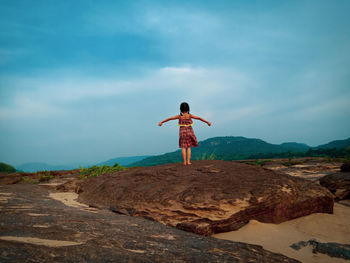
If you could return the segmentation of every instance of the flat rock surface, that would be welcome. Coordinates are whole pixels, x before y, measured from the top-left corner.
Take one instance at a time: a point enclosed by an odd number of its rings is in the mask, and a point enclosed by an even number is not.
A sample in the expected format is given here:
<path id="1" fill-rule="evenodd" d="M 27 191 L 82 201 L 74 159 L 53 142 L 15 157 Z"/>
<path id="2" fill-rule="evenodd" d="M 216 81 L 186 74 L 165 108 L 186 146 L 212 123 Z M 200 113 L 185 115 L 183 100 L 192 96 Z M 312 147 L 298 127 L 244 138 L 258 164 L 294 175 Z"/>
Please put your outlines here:
<path id="1" fill-rule="evenodd" d="M 324 158 L 296 158 L 291 160 L 285 159 L 263 160 L 263 167 L 280 173 L 302 178 L 314 181 L 318 181 L 321 178 L 327 175 L 332 174 L 339 171 L 342 164 L 341 162 L 329 161 Z M 251 160 L 247 162 L 255 162 Z"/>
<path id="2" fill-rule="evenodd" d="M 277 262 L 300 262 L 278 254 L 264 250 L 261 246 L 223 240 L 200 236 L 165 226 L 159 223 L 140 218 L 120 215 L 107 210 L 97 210 L 71 201 L 69 193 L 49 192 L 48 188 L 42 185 L 26 184 L 0 186 L 0 262 L 113 262 Z M 62 199 L 67 205 L 55 199 L 60 194 Z"/>
<path id="3" fill-rule="evenodd" d="M 325 188 L 314 182 L 293 176 L 278 174 L 274 171 L 255 166 L 235 162 L 217 161 L 195 161 L 191 166 L 185 166 L 179 163 L 150 167 L 135 168 L 89 179 L 80 184 L 78 188 L 79 196 L 79 201 L 95 207 L 104 208 L 123 214 L 145 217 L 181 229 L 203 235 L 209 235 L 238 229 L 253 219 L 262 222 L 277 223 L 314 213 L 332 213 L 334 204 L 333 195 Z"/>

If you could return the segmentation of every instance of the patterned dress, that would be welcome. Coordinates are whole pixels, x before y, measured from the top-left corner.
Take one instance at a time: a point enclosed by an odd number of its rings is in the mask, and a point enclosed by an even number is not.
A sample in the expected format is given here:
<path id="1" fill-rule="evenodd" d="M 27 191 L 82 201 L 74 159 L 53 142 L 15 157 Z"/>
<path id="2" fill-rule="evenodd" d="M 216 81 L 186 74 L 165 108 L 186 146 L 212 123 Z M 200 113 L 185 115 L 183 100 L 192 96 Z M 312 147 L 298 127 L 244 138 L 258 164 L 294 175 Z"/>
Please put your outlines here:
<path id="1" fill-rule="evenodd" d="M 191 125 L 193 124 L 192 118 L 184 119 L 179 118 L 179 124 L 180 128 L 179 133 L 179 147 L 182 148 L 197 147 L 198 145 L 198 143 L 195 135 Z"/>

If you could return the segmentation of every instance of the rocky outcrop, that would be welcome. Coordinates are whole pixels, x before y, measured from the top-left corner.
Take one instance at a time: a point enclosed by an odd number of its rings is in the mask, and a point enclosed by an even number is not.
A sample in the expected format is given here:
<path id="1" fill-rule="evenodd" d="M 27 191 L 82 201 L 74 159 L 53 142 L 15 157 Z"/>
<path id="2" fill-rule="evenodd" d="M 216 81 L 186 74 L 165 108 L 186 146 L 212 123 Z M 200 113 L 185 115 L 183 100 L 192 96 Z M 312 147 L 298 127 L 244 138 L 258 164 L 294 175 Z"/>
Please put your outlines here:
<path id="1" fill-rule="evenodd" d="M 350 172 L 350 162 L 346 162 L 342 164 L 341 168 L 340 168 L 342 172 Z"/>
<path id="2" fill-rule="evenodd" d="M 16 184 L 16 183 L 20 182 L 22 177 L 23 177 L 22 174 L 18 173 L 7 173 L 1 172 L 0 175 L 0 185 Z"/>
<path id="3" fill-rule="evenodd" d="M 0 262 L 92 262 L 96 263 L 103 262 L 238 262 L 295 263 L 299 261 L 265 250 L 261 246 L 215 239 L 210 237 L 203 237 L 165 226 L 161 224 L 140 218 L 124 216 L 106 210 L 90 211 L 68 206 L 58 201 L 51 199 L 47 187 L 33 184 L 14 184 L 0 187 Z"/>
<path id="4" fill-rule="evenodd" d="M 300 250 L 302 247 L 311 246 L 312 248 L 312 252 L 315 254 L 320 253 L 325 254 L 331 257 L 340 258 L 347 259 L 345 260 L 350 260 L 350 245 L 348 244 L 341 244 L 333 242 L 323 243 L 318 241 L 314 239 L 307 241 L 301 241 L 297 243 L 292 244 L 291 247 L 292 248 L 296 250 Z"/>
<path id="5" fill-rule="evenodd" d="M 259 167 L 235 162 L 215 161 L 196 161 L 190 166 L 184 166 L 180 163 L 149 167 L 134 168 L 85 180 L 79 187 L 79 201 L 94 207 L 106 208 L 118 213 L 148 218 L 173 227 L 203 235 L 209 235 L 238 229 L 253 219 L 263 222 L 277 223 L 313 213 L 333 213 L 333 196 L 328 190 L 313 182 L 291 176 L 278 174 L 273 171 Z"/>
<path id="6" fill-rule="evenodd" d="M 5 185 L 21 183 L 23 182 L 26 183 L 30 182 L 31 183 L 41 183 L 46 182 L 56 177 L 60 179 L 65 178 L 72 179 L 76 178 L 79 174 L 79 170 L 77 169 L 73 169 L 75 170 L 70 170 L 48 171 L 41 171 L 34 173 L 21 172 L 11 173 L 0 173 L 0 185 Z"/>
<path id="7" fill-rule="evenodd" d="M 338 172 L 333 174 L 325 176 L 320 179 L 320 184 L 328 189 L 336 196 L 336 200 L 350 199 L 350 172 Z"/>

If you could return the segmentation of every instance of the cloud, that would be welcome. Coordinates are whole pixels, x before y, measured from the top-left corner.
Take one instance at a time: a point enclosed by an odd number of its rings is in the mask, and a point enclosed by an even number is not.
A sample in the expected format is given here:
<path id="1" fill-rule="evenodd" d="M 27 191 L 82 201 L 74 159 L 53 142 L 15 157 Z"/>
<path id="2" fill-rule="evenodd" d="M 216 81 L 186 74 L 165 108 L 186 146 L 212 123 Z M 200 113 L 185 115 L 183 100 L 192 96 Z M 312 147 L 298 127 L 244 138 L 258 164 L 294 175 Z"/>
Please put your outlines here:
<path id="1" fill-rule="evenodd" d="M 242 93 L 251 80 L 241 73 L 228 69 L 204 68 L 196 68 L 186 66 L 182 67 L 167 67 L 159 68 L 140 77 L 134 76 L 131 78 L 120 79 L 111 77 L 106 78 L 78 76 L 71 72 L 66 76 L 62 75 L 54 78 L 55 74 L 51 74 L 43 77 L 38 76 L 22 78 L 16 77 L 7 81 L 17 88 L 12 93 L 11 90 L 6 91 L 7 95 L 11 97 L 6 101 L 6 105 L 1 106 L 1 119 L 8 119 L 51 114 L 55 112 L 58 114 L 68 112 L 70 108 L 65 108 L 66 106 L 73 105 L 78 102 L 89 100 L 95 101 L 107 99 L 112 97 L 127 98 L 131 96 L 139 96 L 146 93 L 156 94 L 158 92 L 171 92 L 184 97 L 191 98 L 192 102 L 206 103 L 216 96 L 221 100 L 228 97 L 232 94 L 236 97 Z"/>
<path id="2" fill-rule="evenodd" d="M 51 145 L 71 145 L 71 149 L 97 150 L 105 156 L 121 153 L 153 152 L 172 150 L 157 143 L 173 137 L 175 124 L 171 124 L 159 131 L 156 125 L 161 119 L 178 113 L 179 104 L 184 101 L 189 102 L 192 113 L 209 119 L 214 124 L 209 130 L 199 127 L 201 138 L 234 134 L 268 139 L 283 138 L 288 132 L 290 140 L 297 140 L 292 136 L 307 133 L 312 140 L 324 143 L 326 138 L 345 133 L 349 126 L 346 115 L 349 111 L 348 73 L 349 63 L 349 36 L 343 32 L 350 22 L 348 11 L 349 4 L 320 3 L 313 1 L 306 3 L 266 3 L 227 1 L 210 2 L 206 1 L 192 1 L 184 3 L 157 1 L 130 1 L 123 3 L 114 1 L 103 1 L 95 4 L 76 1 L 72 4 L 59 3 L 55 4 L 39 3 L 34 9 L 25 3 L 20 6 L 15 2 L 1 3 L 2 44 L 0 48 L 0 112 L 1 130 L 8 132 L 0 140 L 15 144 L 18 150 L 24 145 L 28 145 L 28 153 L 36 145 L 47 145 L 48 153 Z M 65 159 L 81 155 L 80 150 L 72 150 L 70 157 L 62 150 Z M 18 151 L 13 150 L 13 159 L 17 158 Z M 320 130 L 329 137 L 318 135 Z M 153 134 L 159 135 L 155 144 Z M 66 13 L 63 21 L 61 13 Z"/>

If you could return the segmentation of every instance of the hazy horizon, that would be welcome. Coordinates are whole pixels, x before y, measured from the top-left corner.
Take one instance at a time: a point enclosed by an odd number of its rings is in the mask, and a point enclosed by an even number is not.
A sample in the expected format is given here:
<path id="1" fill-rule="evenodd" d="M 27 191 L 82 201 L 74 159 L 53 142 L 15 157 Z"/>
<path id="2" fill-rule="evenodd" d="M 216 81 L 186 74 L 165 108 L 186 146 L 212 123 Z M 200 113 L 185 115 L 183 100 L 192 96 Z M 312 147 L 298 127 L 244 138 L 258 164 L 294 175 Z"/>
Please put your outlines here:
<path id="1" fill-rule="evenodd" d="M 33 162 L 40 162 L 57 165 L 69 163 L 93 163 L 116 157 L 163 154 L 178 149 L 178 125 L 173 121 L 158 127 L 158 122 L 179 113 L 179 104 L 184 101 L 189 103 L 192 113 L 212 122 L 212 127 L 196 120 L 194 128 L 198 141 L 217 136 L 241 136 L 261 139 L 269 143 L 298 142 L 314 146 L 349 138 L 350 94 L 350 1 L 343 0 L 333 1 L 198 1 L 101 1 L 97 2 L 77 1 L 39 1 L 31 2 L 14 0 L 0 2 L 0 161 L 15 165 Z"/>
<path id="2" fill-rule="evenodd" d="M 39 163 L 51 165 L 55 165 L 60 166 L 58 165 L 69 166 L 74 166 L 79 167 L 77 166 L 93 165 L 113 159 L 120 158 L 137 157 L 134 155 L 129 155 L 127 156 L 110 156 L 109 158 L 101 160 L 96 160 L 88 162 L 74 162 L 74 159 L 70 162 L 62 163 L 47 163 L 39 161 L 32 162 L 28 162 L 15 164 L 10 165 L 19 166 L 28 164 Z M 137 155 L 140 156 L 149 156 L 160 155 L 178 150 L 176 147 L 175 149 L 165 152 L 148 155 L 147 154 L 143 155 Z M 311 147 L 314 147 L 329 143 L 330 141 L 317 145 L 307 145 Z M 280 143 L 276 143 L 275 145 L 279 145 L 283 143 L 295 143 L 295 142 L 289 142 L 285 141 Z M 210 137 L 212 138 L 223 137 L 227 137 L 225 136 L 217 136 L 213 137 Z M 341 140 L 350 139 L 350 137 L 342 139 L 338 139 Z M 246 138 L 249 139 L 260 139 L 258 138 Z M 232 136 L 235 137 L 245 137 L 243 136 Z M 303 144 L 302 142 L 296 142 L 296 143 L 300 143 Z M 203 141 L 207 139 L 211 139 L 207 138 L 203 140 Z M 267 141 L 266 141 L 264 142 L 271 143 Z M 335 141 L 337 140 L 333 140 L 331 141 Z"/>

